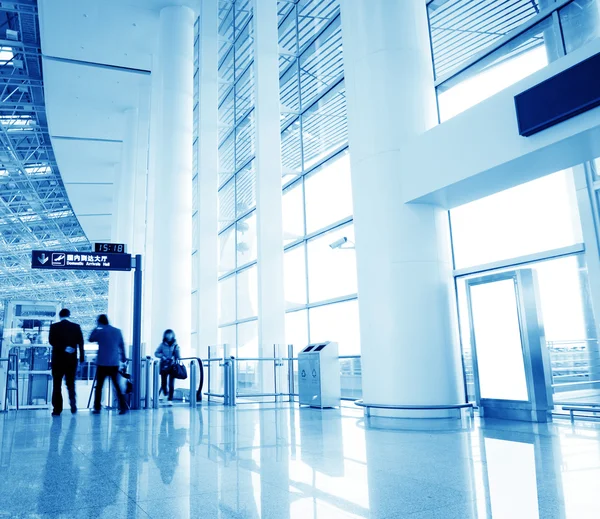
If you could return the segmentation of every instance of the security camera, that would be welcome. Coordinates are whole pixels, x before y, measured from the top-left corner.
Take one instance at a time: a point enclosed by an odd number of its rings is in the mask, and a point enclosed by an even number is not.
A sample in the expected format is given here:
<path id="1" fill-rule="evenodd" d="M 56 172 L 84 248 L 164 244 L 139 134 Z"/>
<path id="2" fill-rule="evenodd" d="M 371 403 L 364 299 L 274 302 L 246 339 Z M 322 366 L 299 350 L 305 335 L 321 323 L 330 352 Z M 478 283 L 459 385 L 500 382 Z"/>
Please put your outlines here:
<path id="1" fill-rule="evenodd" d="M 347 237 L 343 237 L 330 244 L 330 246 L 332 249 L 336 249 L 340 248 L 349 241 Z"/>

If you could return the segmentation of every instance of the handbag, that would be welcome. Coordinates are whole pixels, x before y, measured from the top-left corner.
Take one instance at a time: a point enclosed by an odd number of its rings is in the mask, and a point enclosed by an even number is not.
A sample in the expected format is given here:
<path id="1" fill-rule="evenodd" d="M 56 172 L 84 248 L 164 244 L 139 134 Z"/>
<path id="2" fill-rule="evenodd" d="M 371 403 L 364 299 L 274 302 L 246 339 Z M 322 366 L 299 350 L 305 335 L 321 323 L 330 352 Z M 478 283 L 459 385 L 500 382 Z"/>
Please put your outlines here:
<path id="1" fill-rule="evenodd" d="M 172 359 L 168 358 L 170 359 L 161 359 L 160 364 L 160 369 L 159 371 L 161 375 L 166 373 L 167 374 L 171 373 L 172 365 Z"/>
<path id="2" fill-rule="evenodd" d="M 176 379 L 186 380 L 188 376 L 187 371 L 185 365 L 180 362 L 176 362 L 172 365 L 171 370 L 171 375 Z"/>

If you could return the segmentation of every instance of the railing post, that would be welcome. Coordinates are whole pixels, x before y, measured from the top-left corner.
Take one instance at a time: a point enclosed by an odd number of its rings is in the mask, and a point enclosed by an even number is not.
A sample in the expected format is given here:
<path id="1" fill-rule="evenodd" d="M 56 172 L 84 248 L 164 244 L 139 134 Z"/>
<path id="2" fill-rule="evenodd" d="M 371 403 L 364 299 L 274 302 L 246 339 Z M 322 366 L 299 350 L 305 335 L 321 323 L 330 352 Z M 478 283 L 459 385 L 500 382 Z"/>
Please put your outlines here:
<path id="1" fill-rule="evenodd" d="M 277 396 L 278 391 L 277 376 L 278 367 L 277 350 L 277 345 L 273 344 L 273 357 L 274 379 L 274 383 L 275 403 L 279 402 L 278 394 Z"/>
<path id="2" fill-rule="evenodd" d="M 152 360 L 150 356 L 146 356 L 146 370 L 145 399 L 144 408 L 149 410 L 150 406 L 151 381 L 150 383 L 151 377 L 151 368 Z"/>
<path id="3" fill-rule="evenodd" d="M 159 361 L 155 360 L 153 363 L 153 400 L 152 405 L 155 410 L 159 407 L 159 402 L 160 374 Z"/>
<path id="4" fill-rule="evenodd" d="M 208 348 L 207 377 L 207 402 L 210 403 L 211 399 L 211 383 L 210 385 L 211 377 L 211 348 L 209 344 Z"/>
<path id="5" fill-rule="evenodd" d="M 190 408 L 196 408 L 197 403 L 196 402 L 196 367 L 195 360 L 192 360 L 190 364 Z"/>
<path id="6" fill-rule="evenodd" d="M 222 363 L 223 371 L 223 403 L 226 407 L 230 405 L 230 385 L 229 378 L 230 380 L 229 371 L 229 364 L 227 359 L 223 359 L 223 365 Z"/>
<path id="7" fill-rule="evenodd" d="M 236 386 L 236 371 L 235 362 L 236 362 L 234 357 L 230 357 L 230 406 L 236 406 L 237 389 Z"/>
<path id="8" fill-rule="evenodd" d="M 295 402 L 295 396 L 294 398 L 295 388 L 294 372 L 293 359 L 293 345 L 289 343 L 288 348 L 288 382 L 289 402 Z"/>

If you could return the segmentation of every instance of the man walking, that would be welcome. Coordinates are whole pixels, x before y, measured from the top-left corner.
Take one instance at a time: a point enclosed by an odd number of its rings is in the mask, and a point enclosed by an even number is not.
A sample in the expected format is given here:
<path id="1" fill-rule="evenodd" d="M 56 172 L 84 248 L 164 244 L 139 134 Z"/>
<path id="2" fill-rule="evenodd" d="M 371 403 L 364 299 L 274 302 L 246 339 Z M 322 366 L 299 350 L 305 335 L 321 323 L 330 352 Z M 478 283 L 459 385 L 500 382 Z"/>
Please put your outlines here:
<path id="1" fill-rule="evenodd" d="M 78 361 L 77 356 L 77 350 L 79 350 L 79 362 L 84 363 L 84 341 L 80 325 L 69 320 L 70 312 L 66 307 L 59 312 L 60 321 L 51 325 L 49 332 L 49 342 L 52 347 L 52 354 L 51 358 L 52 366 L 53 386 L 52 401 L 53 409 L 52 416 L 60 416 L 63 408 L 62 389 L 62 380 L 64 376 L 68 391 L 71 411 L 74 415 L 77 411 L 75 384 L 75 379 Z"/>
<path id="2" fill-rule="evenodd" d="M 124 346 L 124 342 L 121 330 L 110 325 L 106 314 L 100 314 L 97 320 L 97 326 L 92 332 L 89 339 L 90 342 L 98 343 L 99 347 L 98 349 L 95 396 L 93 413 L 98 415 L 101 411 L 101 405 L 103 386 L 106 377 L 110 377 L 113 383 L 118 399 L 120 409 L 119 414 L 125 414 L 127 411 L 127 406 L 118 381 L 119 364 L 126 361 Z"/>

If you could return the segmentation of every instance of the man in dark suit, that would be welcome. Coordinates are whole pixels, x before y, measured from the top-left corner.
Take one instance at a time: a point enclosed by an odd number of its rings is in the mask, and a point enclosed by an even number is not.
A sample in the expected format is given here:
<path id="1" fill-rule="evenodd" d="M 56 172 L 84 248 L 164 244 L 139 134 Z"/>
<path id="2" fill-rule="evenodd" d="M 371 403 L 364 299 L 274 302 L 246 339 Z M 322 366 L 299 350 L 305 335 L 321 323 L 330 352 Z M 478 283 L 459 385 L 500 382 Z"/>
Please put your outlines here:
<path id="1" fill-rule="evenodd" d="M 89 338 L 89 342 L 95 342 L 99 345 L 98 349 L 96 383 L 94 406 L 93 413 L 98 415 L 101 411 L 101 405 L 103 386 L 106 378 L 111 377 L 119 403 L 119 414 L 125 414 L 127 410 L 126 402 L 118 381 L 119 367 L 121 363 L 126 363 L 126 358 L 124 346 L 124 342 L 121 330 L 109 324 L 108 318 L 105 314 L 101 314 L 97 320 L 97 326 L 92 332 Z"/>
<path id="2" fill-rule="evenodd" d="M 77 351 L 79 349 L 79 361 L 84 363 L 84 342 L 81 327 L 77 324 L 69 320 L 70 314 L 69 309 L 62 309 L 59 314 L 60 321 L 51 325 L 49 333 L 49 342 L 52 347 L 52 365 L 53 387 L 52 401 L 53 407 L 52 416 L 59 416 L 63 410 L 62 387 L 62 380 L 64 376 L 68 391 L 71 410 L 73 414 L 77 412 L 75 385 L 75 378 L 78 364 Z"/>

